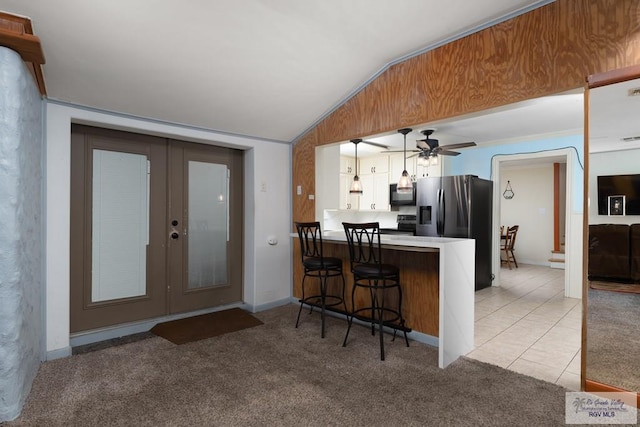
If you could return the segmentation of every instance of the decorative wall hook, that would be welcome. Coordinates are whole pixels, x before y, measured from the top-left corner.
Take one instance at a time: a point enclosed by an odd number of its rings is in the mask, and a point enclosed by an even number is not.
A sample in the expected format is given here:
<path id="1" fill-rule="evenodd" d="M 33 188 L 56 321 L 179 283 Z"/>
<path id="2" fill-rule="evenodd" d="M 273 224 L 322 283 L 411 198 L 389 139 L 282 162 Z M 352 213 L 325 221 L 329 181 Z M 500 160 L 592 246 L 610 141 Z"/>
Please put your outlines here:
<path id="1" fill-rule="evenodd" d="M 503 193 L 503 197 L 506 199 L 511 199 L 514 197 L 514 193 L 510 184 L 510 181 L 507 181 L 507 183 L 505 191 Z"/>

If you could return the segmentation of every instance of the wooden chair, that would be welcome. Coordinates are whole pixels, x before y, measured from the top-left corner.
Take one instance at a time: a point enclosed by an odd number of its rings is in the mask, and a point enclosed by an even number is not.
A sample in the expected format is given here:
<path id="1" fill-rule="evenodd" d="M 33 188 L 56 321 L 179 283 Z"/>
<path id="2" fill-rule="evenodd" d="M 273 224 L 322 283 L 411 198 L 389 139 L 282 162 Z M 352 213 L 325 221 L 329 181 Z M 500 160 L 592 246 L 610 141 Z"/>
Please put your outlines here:
<path id="1" fill-rule="evenodd" d="M 507 228 L 505 238 L 501 242 L 501 251 L 504 251 L 505 255 L 505 259 L 501 261 L 506 262 L 510 270 L 512 261 L 517 269 L 518 267 L 517 261 L 514 252 L 514 251 L 517 234 L 519 228 L 518 224 Z"/>

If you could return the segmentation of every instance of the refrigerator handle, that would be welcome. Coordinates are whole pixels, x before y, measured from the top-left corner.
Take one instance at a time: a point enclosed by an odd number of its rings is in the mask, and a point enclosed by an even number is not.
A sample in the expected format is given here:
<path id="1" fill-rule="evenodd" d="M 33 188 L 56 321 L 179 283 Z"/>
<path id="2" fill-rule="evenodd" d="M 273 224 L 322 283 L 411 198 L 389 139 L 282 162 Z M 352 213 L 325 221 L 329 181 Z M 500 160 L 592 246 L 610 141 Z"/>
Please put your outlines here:
<path id="1" fill-rule="evenodd" d="M 440 234 L 441 229 L 440 224 L 440 201 L 441 191 L 439 188 L 437 191 L 437 205 L 436 224 L 436 234 L 439 238 Z"/>
<path id="2" fill-rule="evenodd" d="M 442 201 L 443 192 L 442 189 L 438 189 L 437 194 L 437 202 L 438 210 L 437 208 L 436 227 L 436 231 L 438 236 L 442 236 L 443 232 L 443 214 L 442 210 L 443 206 Z"/>
<path id="3" fill-rule="evenodd" d="M 442 188 L 440 191 L 440 205 L 439 209 L 440 219 L 440 225 L 441 229 L 439 234 L 441 235 L 439 236 L 444 236 L 445 230 L 445 223 L 446 219 L 445 210 L 445 202 L 446 204 L 444 191 Z"/>

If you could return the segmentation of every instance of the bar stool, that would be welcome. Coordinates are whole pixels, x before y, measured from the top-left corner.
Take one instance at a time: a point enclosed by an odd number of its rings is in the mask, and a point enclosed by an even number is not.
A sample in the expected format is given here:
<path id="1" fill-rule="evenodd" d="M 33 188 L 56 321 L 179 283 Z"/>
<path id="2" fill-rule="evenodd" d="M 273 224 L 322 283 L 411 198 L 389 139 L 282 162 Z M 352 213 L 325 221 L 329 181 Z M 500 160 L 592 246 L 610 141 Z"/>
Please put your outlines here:
<path id="1" fill-rule="evenodd" d="M 302 297 L 300 301 L 300 306 L 296 322 L 297 329 L 303 304 L 309 305 L 312 313 L 314 306 L 321 306 L 321 338 L 325 337 L 325 312 L 327 307 L 333 307 L 343 304 L 346 313 L 345 290 L 345 281 L 342 270 L 342 260 L 334 257 L 324 257 L 320 222 L 295 222 L 300 243 L 302 263 L 304 268 L 304 274 L 302 282 Z M 327 278 L 340 276 L 342 280 L 341 293 L 337 295 L 333 294 L 327 294 Z M 305 281 L 308 276 L 318 278 L 318 288 L 312 295 L 306 296 Z"/>
<path id="2" fill-rule="evenodd" d="M 399 328 L 403 331 L 407 348 L 409 344 L 407 330 L 401 309 L 402 297 L 402 290 L 400 284 L 399 270 L 397 266 L 382 263 L 382 253 L 380 239 L 380 231 L 378 222 L 356 224 L 357 223 L 343 223 L 349 249 L 351 270 L 354 280 L 351 299 L 352 309 L 348 317 L 348 327 L 342 347 L 346 346 L 347 341 L 354 317 L 362 321 L 371 322 L 372 335 L 374 336 L 377 323 L 380 340 L 380 352 L 381 360 L 385 360 L 383 330 L 383 325 L 394 329 L 393 341 Z M 357 287 L 369 290 L 370 300 L 370 305 L 355 309 L 355 295 Z M 398 300 L 397 307 L 389 307 L 385 305 L 385 294 L 393 290 L 397 290 Z"/>

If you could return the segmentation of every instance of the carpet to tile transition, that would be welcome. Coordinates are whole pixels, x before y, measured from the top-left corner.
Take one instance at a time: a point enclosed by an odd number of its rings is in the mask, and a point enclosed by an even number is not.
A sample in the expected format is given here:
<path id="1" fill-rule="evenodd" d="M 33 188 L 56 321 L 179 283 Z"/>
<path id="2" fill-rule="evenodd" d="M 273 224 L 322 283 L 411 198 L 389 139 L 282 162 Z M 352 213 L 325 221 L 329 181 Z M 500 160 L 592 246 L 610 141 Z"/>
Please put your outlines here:
<path id="1" fill-rule="evenodd" d="M 592 289 L 608 291 L 621 292 L 640 294 L 640 284 L 631 284 L 610 282 L 598 281 L 589 281 L 589 287 Z"/>
<path id="2" fill-rule="evenodd" d="M 166 339 L 171 342 L 178 345 L 213 337 L 227 333 L 234 332 L 263 324 L 264 323 L 244 310 L 237 308 L 232 309 L 191 317 L 160 323 L 154 326 L 150 331 L 154 334 Z"/>

